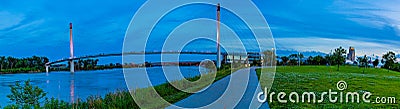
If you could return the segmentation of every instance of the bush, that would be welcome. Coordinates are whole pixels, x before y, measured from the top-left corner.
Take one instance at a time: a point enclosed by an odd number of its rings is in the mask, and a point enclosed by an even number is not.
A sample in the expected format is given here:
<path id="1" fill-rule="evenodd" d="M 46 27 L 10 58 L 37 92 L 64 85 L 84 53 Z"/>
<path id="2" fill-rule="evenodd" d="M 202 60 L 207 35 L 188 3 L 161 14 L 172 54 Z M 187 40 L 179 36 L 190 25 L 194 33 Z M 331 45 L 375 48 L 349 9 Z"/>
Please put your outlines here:
<path id="1" fill-rule="evenodd" d="M 45 109 L 67 109 L 71 108 L 69 104 L 70 103 L 64 102 L 64 101 L 53 98 L 49 99 L 46 99 L 44 106 Z"/>
<path id="2" fill-rule="evenodd" d="M 15 106 L 20 107 L 25 107 L 23 108 L 30 107 L 36 107 L 40 106 L 40 100 L 41 100 L 45 97 L 47 93 L 43 91 L 43 90 L 36 86 L 32 86 L 30 83 L 30 80 L 28 80 L 23 83 L 25 83 L 24 86 L 20 86 L 22 85 L 18 82 L 16 82 L 14 86 L 10 86 L 11 90 L 11 94 L 7 95 L 8 98 L 14 103 L 15 103 Z M 14 107 L 13 105 L 12 107 Z"/>

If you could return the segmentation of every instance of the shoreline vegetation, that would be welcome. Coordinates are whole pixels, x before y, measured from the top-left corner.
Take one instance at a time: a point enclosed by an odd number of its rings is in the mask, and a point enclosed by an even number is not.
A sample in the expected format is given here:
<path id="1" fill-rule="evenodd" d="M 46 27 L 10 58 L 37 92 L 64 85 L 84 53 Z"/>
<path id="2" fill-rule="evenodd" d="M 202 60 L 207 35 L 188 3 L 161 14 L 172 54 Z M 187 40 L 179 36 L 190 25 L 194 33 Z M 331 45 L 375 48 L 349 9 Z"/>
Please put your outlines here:
<path id="1" fill-rule="evenodd" d="M 337 65 L 338 72 L 340 65 L 345 65 L 346 57 L 344 56 L 347 52 L 344 48 L 340 47 L 335 49 L 333 53 L 323 56 L 322 55 L 305 57 L 302 53 L 296 54 L 291 54 L 287 56 L 276 56 L 275 60 L 277 60 L 276 63 L 278 66 L 295 65 Z M 46 57 L 40 56 L 35 56 L 23 58 L 17 58 L 9 56 L 8 57 L 0 56 L 0 74 L 32 73 L 46 72 L 45 65 L 50 60 Z M 190 62 L 178 63 L 174 62 L 152 63 L 146 62 L 141 64 L 125 63 L 124 64 L 118 63 L 113 63 L 102 65 L 98 65 L 99 59 L 94 59 L 90 58 L 88 59 L 83 59 L 74 61 L 75 70 L 80 71 L 97 70 L 101 70 L 117 68 L 140 68 L 156 66 L 166 66 L 170 65 L 189 66 L 198 66 L 201 62 Z M 394 71 L 400 71 L 400 63 L 396 62 L 397 58 L 395 53 L 391 51 L 384 53 L 381 60 L 376 59 L 374 60 L 369 60 L 366 55 L 359 57 L 354 61 L 352 65 L 366 68 L 369 67 L 377 67 L 380 62 L 384 64 L 382 68 Z M 69 71 L 69 63 L 65 64 L 60 64 L 52 65 L 50 68 L 51 71 Z M 369 66 L 370 63 L 374 66 Z"/>
<path id="2" fill-rule="evenodd" d="M 139 89 L 135 89 L 130 91 L 126 90 L 119 90 L 107 94 L 103 97 L 99 96 L 89 96 L 86 100 L 82 99 L 78 99 L 75 103 L 70 103 L 60 100 L 53 98 L 48 98 L 38 99 L 38 103 L 31 103 L 31 104 L 24 102 L 17 102 L 11 98 L 10 99 L 14 103 L 0 108 L 10 109 L 21 108 L 48 108 L 53 109 L 58 108 L 56 109 L 83 108 L 118 108 L 131 109 L 135 109 L 139 108 L 139 107 L 130 94 L 137 97 L 141 96 L 142 97 L 150 98 L 155 96 L 154 94 L 148 91 L 151 88 L 141 88 Z M 177 85 L 184 86 L 189 85 L 183 81 L 185 80 L 181 80 L 171 83 L 166 83 L 159 85 L 153 87 L 162 98 L 171 103 L 175 103 L 191 95 L 193 93 L 188 93 L 175 88 L 172 84 Z M 210 73 L 189 78 L 185 78 L 189 81 L 193 82 L 199 80 L 202 75 L 206 78 L 210 77 L 215 76 L 215 79 L 212 83 L 217 81 L 229 75 L 239 69 L 231 69 L 229 65 L 224 65 L 215 73 Z M 190 87 L 183 87 L 191 91 L 196 91 L 201 89 L 205 87 L 204 83 L 200 83 L 195 85 L 194 87 L 188 86 Z M 160 104 L 152 104 L 145 107 L 152 108 L 164 108 L 170 105 L 162 103 Z M 33 92 L 32 89 L 26 88 L 19 88 L 22 89 L 28 89 Z M 29 86 L 27 87 L 33 88 L 33 86 Z M 11 86 L 12 90 L 14 86 Z"/>
<path id="3" fill-rule="evenodd" d="M 10 56 L 6 57 L 4 56 L 0 56 L 0 74 L 7 74 L 28 73 L 33 73 L 46 72 L 45 65 L 45 64 L 49 62 L 49 58 L 42 56 L 35 56 L 22 58 L 18 58 Z M 122 65 L 121 65 L 117 63 L 115 64 L 111 63 L 108 65 L 97 65 L 97 64 L 99 60 L 97 59 L 82 59 L 84 60 L 79 60 L 75 61 L 75 68 L 78 70 L 100 70 L 118 68 L 122 68 Z M 51 71 L 69 71 L 69 65 L 63 64 L 56 64 L 58 65 L 51 66 Z"/>
<path id="4" fill-rule="evenodd" d="M 45 63 L 49 62 L 49 60 L 47 57 L 35 56 L 24 58 L 19 58 L 8 56 L 9 57 L 1 56 L 0 57 L 0 74 L 4 74 L 21 73 L 31 73 L 45 71 L 45 66 L 44 68 Z"/>
<path id="5" fill-rule="evenodd" d="M 49 60 L 47 57 L 43 57 L 35 56 L 24 58 L 20 58 L 0 56 L 0 74 L 9 74 L 30 73 L 37 73 L 46 72 L 45 65 L 45 64 L 49 62 Z M 173 62 L 155 63 L 151 63 L 147 62 L 140 64 L 127 63 L 123 64 L 117 63 L 111 63 L 102 65 L 98 65 L 98 63 L 99 59 L 94 59 L 90 58 L 88 59 L 83 59 L 74 61 L 75 69 L 77 71 L 103 70 L 119 68 L 141 68 L 159 66 L 177 66 L 175 65 L 184 66 L 197 66 L 201 63 L 199 62 L 189 62 L 181 63 Z M 52 71 L 69 71 L 69 63 L 67 64 L 56 64 L 51 66 L 49 70 Z"/>

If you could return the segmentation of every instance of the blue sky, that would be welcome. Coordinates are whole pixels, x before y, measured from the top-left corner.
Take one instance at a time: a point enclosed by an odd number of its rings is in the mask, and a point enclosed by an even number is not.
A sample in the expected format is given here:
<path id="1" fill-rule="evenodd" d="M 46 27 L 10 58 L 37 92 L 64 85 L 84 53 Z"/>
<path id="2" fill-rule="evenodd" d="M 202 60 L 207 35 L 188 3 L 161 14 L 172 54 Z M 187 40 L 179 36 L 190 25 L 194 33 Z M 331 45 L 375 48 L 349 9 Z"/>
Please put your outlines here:
<path id="1" fill-rule="evenodd" d="M 74 33 L 75 55 L 79 56 L 100 53 L 110 53 L 121 52 L 125 33 L 131 19 L 137 10 L 145 1 L 141 0 L 73 0 L 64 1 L 60 0 L 37 0 L 33 1 L 17 0 L 5 0 L 0 5 L 0 55 L 8 56 L 25 57 L 35 55 L 46 56 L 53 60 L 59 59 L 65 57 L 69 57 L 69 37 L 68 22 L 74 22 Z M 277 49 L 282 50 L 319 51 L 327 53 L 332 49 L 342 46 L 346 48 L 350 46 L 355 46 L 357 55 L 370 54 L 380 55 L 390 50 L 400 53 L 400 9 L 397 5 L 400 1 L 384 0 L 377 1 L 373 0 L 296 0 L 253 0 L 264 16 L 270 27 L 275 39 Z M 195 10 L 186 10 L 190 12 Z"/>

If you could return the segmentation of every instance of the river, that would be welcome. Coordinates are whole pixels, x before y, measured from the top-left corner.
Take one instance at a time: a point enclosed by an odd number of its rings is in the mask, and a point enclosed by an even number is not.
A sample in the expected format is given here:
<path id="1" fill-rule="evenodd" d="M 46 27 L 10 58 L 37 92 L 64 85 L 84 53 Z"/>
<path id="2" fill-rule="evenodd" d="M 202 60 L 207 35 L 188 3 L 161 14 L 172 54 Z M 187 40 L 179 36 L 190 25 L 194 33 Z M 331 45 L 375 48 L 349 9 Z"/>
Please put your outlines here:
<path id="1" fill-rule="evenodd" d="M 107 93 L 116 91 L 117 90 L 128 90 L 124 78 L 123 69 L 112 69 L 110 70 L 82 71 L 79 71 L 72 74 L 69 72 L 60 72 L 40 73 L 26 74 L 28 73 L 20 74 L 6 74 L 0 75 L 0 106 L 4 107 L 5 105 L 10 104 L 10 100 L 6 97 L 10 92 L 10 85 L 14 85 L 16 81 L 20 81 L 31 80 L 31 84 L 32 84 L 41 88 L 46 92 L 48 92 L 46 97 L 50 98 L 52 97 L 69 102 L 76 101 L 78 98 L 85 99 L 90 95 L 98 95 L 103 96 Z M 156 85 L 164 83 L 167 81 L 164 76 L 163 72 L 162 67 L 153 67 L 147 69 L 150 78 L 153 84 Z M 179 68 L 184 77 L 190 77 L 195 76 L 200 74 L 198 66 L 184 66 Z M 137 70 L 143 68 L 131 68 L 128 70 Z"/>

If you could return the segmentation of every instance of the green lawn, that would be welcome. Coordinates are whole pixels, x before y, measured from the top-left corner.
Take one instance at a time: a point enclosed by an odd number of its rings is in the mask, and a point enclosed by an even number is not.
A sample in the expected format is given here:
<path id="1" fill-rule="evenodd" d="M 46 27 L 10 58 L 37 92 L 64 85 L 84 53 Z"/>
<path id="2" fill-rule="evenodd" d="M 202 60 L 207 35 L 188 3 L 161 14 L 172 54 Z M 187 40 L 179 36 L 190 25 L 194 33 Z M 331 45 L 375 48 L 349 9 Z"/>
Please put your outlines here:
<path id="1" fill-rule="evenodd" d="M 400 98 L 400 72 L 390 71 L 385 69 L 381 69 L 369 68 L 365 69 L 365 73 L 363 73 L 363 69 L 356 66 L 341 66 L 340 71 L 336 71 L 337 66 L 300 66 L 302 67 L 294 66 L 278 66 L 276 70 L 274 81 L 270 92 L 276 92 L 274 93 L 284 92 L 287 94 L 285 99 L 288 100 L 288 103 L 279 103 L 277 100 L 277 96 L 273 97 L 273 102 L 269 103 L 271 108 L 390 108 L 395 107 L 399 108 Z M 362 96 L 360 99 L 360 103 L 347 103 L 343 102 L 333 103 L 329 102 L 328 96 L 324 96 L 325 100 L 321 103 L 291 103 L 288 98 L 290 92 L 297 92 L 300 96 L 304 92 L 315 92 L 317 100 L 321 98 L 321 93 L 329 91 L 330 88 L 333 91 L 346 93 L 349 92 L 358 92 L 361 96 L 365 92 L 371 92 L 372 94 L 370 99 L 373 103 L 376 97 L 396 97 L 396 104 L 383 104 L 363 103 Z M 339 91 L 336 86 L 336 83 L 341 80 L 346 82 L 348 87 L 343 91 Z M 261 69 L 257 70 L 257 75 L 260 75 Z M 271 69 L 262 69 L 263 71 L 267 71 Z M 263 81 L 260 83 L 263 84 Z"/>

